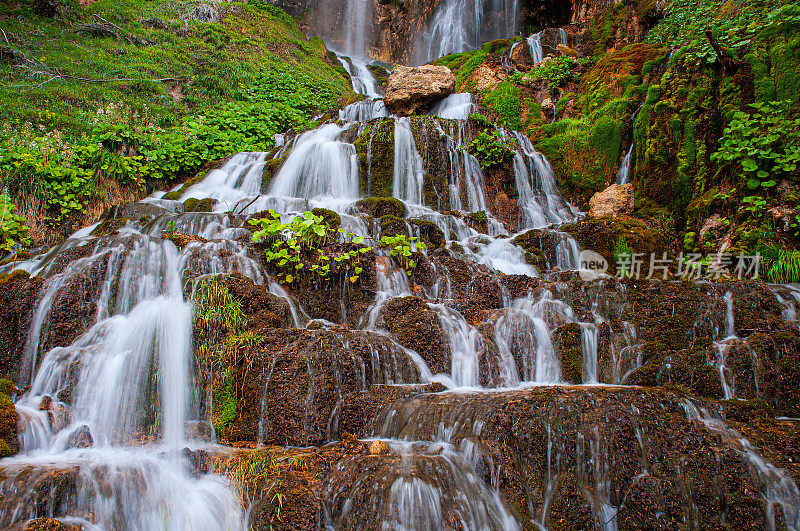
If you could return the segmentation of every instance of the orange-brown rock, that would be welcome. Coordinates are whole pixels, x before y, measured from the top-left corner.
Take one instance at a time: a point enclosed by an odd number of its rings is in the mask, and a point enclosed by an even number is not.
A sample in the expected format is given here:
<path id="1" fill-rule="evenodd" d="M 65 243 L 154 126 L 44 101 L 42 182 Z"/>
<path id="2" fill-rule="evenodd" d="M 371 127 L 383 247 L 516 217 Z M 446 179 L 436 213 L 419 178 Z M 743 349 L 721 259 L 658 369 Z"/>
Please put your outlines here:
<path id="1" fill-rule="evenodd" d="M 406 116 L 426 111 L 432 103 L 449 95 L 455 91 L 456 78 L 447 67 L 441 66 L 426 65 L 419 67 L 413 67 L 397 66 L 389 77 L 386 91 L 385 102 L 390 111 L 401 116 Z"/>

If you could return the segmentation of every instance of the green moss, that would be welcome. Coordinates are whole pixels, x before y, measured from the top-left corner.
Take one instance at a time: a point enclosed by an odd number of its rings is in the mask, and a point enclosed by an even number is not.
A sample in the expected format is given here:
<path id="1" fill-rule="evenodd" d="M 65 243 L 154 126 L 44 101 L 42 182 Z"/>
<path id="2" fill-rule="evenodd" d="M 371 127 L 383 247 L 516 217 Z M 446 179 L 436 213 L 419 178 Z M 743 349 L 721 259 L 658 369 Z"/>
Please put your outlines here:
<path id="1" fill-rule="evenodd" d="M 406 216 L 406 208 L 404 203 L 398 199 L 391 197 L 368 197 L 357 202 L 356 205 L 359 211 L 366 213 L 376 218 L 378 218 L 389 215 L 401 218 Z"/>
<path id="2" fill-rule="evenodd" d="M 212 417 L 212 423 L 216 431 L 220 432 L 237 417 L 238 407 L 238 403 L 234 393 L 234 379 L 232 373 L 229 371 L 226 376 L 224 386 L 219 389 L 215 395 Z"/>
<path id="3" fill-rule="evenodd" d="M 315 208 L 310 211 L 315 215 L 321 217 L 325 223 L 327 223 L 330 228 L 334 230 L 338 229 L 341 225 L 341 216 L 336 212 L 328 209 L 322 208 Z"/>
<path id="4" fill-rule="evenodd" d="M 191 198 L 183 202 L 184 206 L 185 212 L 199 212 L 208 213 L 213 211 L 213 207 L 218 202 L 212 198 L 201 199 Z"/>
<path id="5" fill-rule="evenodd" d="M 500 124 L 512 129 L 522 129 L 522 124 L 520 120 L 522 108 L 519 97 L 520 89 L 508 81 L 499 83 L 493 91 L 485 95 L 484 100 L 484 104 L 490 108 L 497 114 Z"/>
<path id="6" fill-rule="evenodd" d="M 359 180 L 361 196 L 384 197 L 392 197 L 394 158 L 394 122 L 390 119 L 383 119 L 370 122 L 354 141 L 359 164 Z"/>

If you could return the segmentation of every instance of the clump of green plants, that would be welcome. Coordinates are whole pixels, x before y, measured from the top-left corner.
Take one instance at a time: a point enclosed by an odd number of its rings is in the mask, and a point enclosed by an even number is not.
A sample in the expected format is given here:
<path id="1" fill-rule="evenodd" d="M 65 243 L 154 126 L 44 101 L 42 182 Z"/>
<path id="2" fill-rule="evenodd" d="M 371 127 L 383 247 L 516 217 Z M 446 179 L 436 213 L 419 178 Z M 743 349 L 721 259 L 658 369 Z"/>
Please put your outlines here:
<path id="1" fill-rule="evenodd" d="M 532 69 L 527 74 L 519 73 L 512 75 L 512 80 L 517 82 L 526 83 L 545 80 L 549 82 L 549 88 L 554 90 L 559 88 L 569 81 L 574 81 L 578 79 L 577 67 L 591 63 L 591 58 L 582 58 L 576 59 L 563 55 L 547 61 Z"/>
<path id="2" fill-rule="evenodd" d="M 4 254 L 27 248 L 30 244 L 30 239 L 28 236 L 28 228 L 25 224 L 26 220 L 15 214 L 16 206 L 10 202 L 8 196 L 4 194 L 0 198 L 0 207 L 2 214 L 0 214 L 0 253 Z"/>
<path id="3" fill-rule="evenodd" d="M 485 95 L 484 103 L 496 113 L 501 124 L 506 127 L 516 130 L 522 129 L 522 124 L 520 119 L 521 115 L 520 89 L 511 82 L 505 81 L 497 85 L 493 91 Z"/>
<path id="4" fill-rule="evenodd" d="M 789 102 L 751 103 L 752 112 L 748 113 L 740 111 L 736 112 L 724 133 L 719 149 L 711 158 L 733 167 L 740 179 L 751 190 L 763 189 L 768 190 L 774 187 L 781 178 L 786 177 L 798 182 L 797 169 L 800 164 L 800 118 L 791 118 L 788 113 Z"/>
<path id="5" fill-rule="evenodd" d="M 488 216 L 485 210 L 474 212 L 468 215 L 467 218 L 478 224 L 483 224 L 487 222 Z"/>
<path id="6" fill-rule="evenodd" d="M 400 234 L 392 236 L 383 236 L 381 239 L 381 246 L 386 247 L 390 249 L 390 255 L 396 259 L 409 276 L 412 274 L 417 265 L 414 259 L 415 253 L 426 249 L 426 245 L 422 242 L 418 242 L 416 237 L 410 237 L 404 234 Z"/>
<path id="7" fill-rule="evenodd" d="M 234 297 L 226 286 L 213 277 L 200 280 L 194 291 L 194 306 L 193 325 L 195 354 L 207 384 L 212 390 L 213 398 L 211 416 L 212 423 L 218 431 L 226 426 L 236 418 L 238 407 L 234 392 L 234 376 L 230 369 L 224 367 L 230 339 L 240 334 L 246 321 L 246 317 L 242 308 L 241 300 Z"/>
<path id="8" fill-rule="evenodd" d="M 467 145 L 467 151 L 471 154 L 476 157 L 482 168 L 486 169 L 499 166 L 512 159 L 515 154 L 510 142 L 497 131 L 481 131 L 476 136 L 474 140 Z"/>
<path id="9" fill-rule="evenodd" d="M 624 236 L 619 236 L 615 242 L 613 248 L 612 253 L 615 260 L 619 260 L 623 257 L 633 255 L 633 250 L 629 244 Z"/>
<path id="10" fill-rule="evenodd" d="M 761 247 L 759 251 L 762 255 L 762 263 L 761 265 L 762 275 L 768 282 L 784 284 L 800 282 L 800 251 L 788 249 L 775 244 L 768 244 Z"/>
<path id="11" fill-rule="evenodd" d="M 468 117 L 469 120 L 479 125 L 484 127 L 488 127 L 492 125 L 491 121 L 484 115 L 480 113 L 470 113 Z"/>
<path id="12" fill-rule="evenodd" d="M 745 211 L 749 213 L 752 217 L 757 218 L 761 217 L 766 211 L 767 204 L 766 200 L 759 196 L 747 196 L 742 199 L 742 201 L 745 205 L 744 207 Z"/>
<path id="13" fill-rule="evenodd" d="M 310 211 L 295 217 L 288 223 L 282 223 L 280 214 L 271 209 L 266 217 L 250 221 L 257 229 L 252 238 L 253 243 L 263 243 L 266 247 L 265 252 L 266 260 L 279 271 L 281 281 L 291 284 L 306 275 L 322 281 L 335 276 L 343 276 L 351 283 L 357 282 L 363 270 L 362 261 L 364 254 L 373 249 L 364 245 L 364 237 L 357 236 L 342 229 L 335 231 L 319 216 Z M 344 240 L 339 241 L 339 235 Z"/>

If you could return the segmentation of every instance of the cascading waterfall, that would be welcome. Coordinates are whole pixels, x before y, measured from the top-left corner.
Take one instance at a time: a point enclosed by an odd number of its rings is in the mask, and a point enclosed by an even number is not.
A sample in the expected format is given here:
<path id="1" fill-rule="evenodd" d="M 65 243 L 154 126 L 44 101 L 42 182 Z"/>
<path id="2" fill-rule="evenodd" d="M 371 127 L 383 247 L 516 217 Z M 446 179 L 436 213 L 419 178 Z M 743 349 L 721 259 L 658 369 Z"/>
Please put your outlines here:
<path id="1" fill-rule="evenodd" d="M 635 146 L 635 139 L 632 141 L 628 151 L 624 157 L 617 175 L 617 179 L 616 180 L 618 184 L 628 184 L 630 179 L 630 172 Z M 632 116 L 631 121 L 632 131 L 635 131 L 635 124 L 637 116 L 643 105 L 643 103 Z"/>
<path id="2" fill-rule="evenodd" d="M 395 118 L 394 137 L 394 149 L 393 196 L 407 203 L 416 204 L 422 203 L 424 173 L 423 168 L 423 162 L 416 148 L 409 118 Z"/>
<path id="3" fill-rule="evenodd" d="M 544 32 L 541 32 L 530 35 L 526 40 L 532 59 L 534 65 L 538 64 L 542 62 L 544 57 L 543 53 L 543 49 L 541 41 L 542 33 Z"/>
<path id="4" fill-rule="evenodd" d="M 246 529 L 243 509 L 227 480 L 212 474 L 190 474 L 185 453 L 205 442 L 186 433 L 189 424 L 207 421 L 193 413 L 192 308 L 188 295 L 199 277 L 237 271 L 287 301 L 296 328 L 332 329 L 337 325 L 310 317 L 291 295 L 265 274 L 244 243 L 252 234 L 243 227 L 249 215 L 275 207 L 286 221 L 297 213 L 321 205 L 340 214 L 343 230 L 378 239 L 381 229 L 368 226 L 353 208 L 360 195 L 359 163 L 352 135 L 364 122 L 387 116 L 369 69 L 342 59 L 358 91 L 368 98 L 341 111 L 342 123 L 328 123 L 286 142 L 276 156 L 285 160 L 268 187 L 263 184 L 267 153 L 239 153 L 185 191 L 181 198 L 214 199 L 213 213 L 182 213 L 181 205 L 155 194 L 145 204 L 162 210 L 147 224 L 132 220 L 116 236 L 92 237 L 86 229 L 75 234 L 64 246 L 92 245 L 92 253 L 47 276 L 29 331 L 24 374 L 31 388 L 16 402 L 24 427 L 20 436 L 24 454 L 3 462 L 6 478 L 29 467 L 79 467 L 78 512 L 93 516 L 87 527 L 145 529 Z M 629 372 L 642 363 L 634 324 L 622 322 L 623 331 L 607 331 L 621 316 L 597 304 L 583 314 L 560 293 L 567 281 L 553 287 L 533 286 L 526 296 L 504 294 L 495 315 L 477 318 L 454 300 L 448 271 L 433 271 L 441 277 L 434 285 L 413 286 L 384 250 L 378 250 L 374 300 L 357 320 L 358 333 L 388 340 L 388 356 L 374 349 L 370 363 L 353 357 L 355 388 L 364 392 L 375 381 L 388 387 L 405 382 L 446 384 L 450 395 L 468 400 L 477 396 L 502 395 L 524 386 L 621 384 Z M 335 485 L 326 490 L 322 518 L 329 528 L 346 527 L 364 509 L 374 527 L 401 529 L 439 529 L 445 520 L 467 529 L 517 529 L 521 527 L 499 493 L 500 475 L 477 442 L 484 425 L 457 408 L 443 409 L 447 421 L 426 423 L 416 395 L 385 414 L 372 434 L 387 445 L 386 457 L 400 463 L 391 473 L 375 473 L 375 486 L 381 493 L 370 507 L 361 507 Z M 431 112 L 447 169 L 452 213 L 441 213 L 424 204 L 425 165 L 408 118 L 394 118 L 393 196 L 405 203 L 408 230 L 416 236 L 413 220 L 429 221 L 440 228 L 453 254 L 511 275 L 540 276 L 488 207 L 483 173 L 477 159 L 462 149 L 469 136 L 467 118 L 474 108 L 470 94 L 456 94 L 434 105 Z M 613 458 L 596 425 L 566 443 L 554 422 L 547 422 L 541 498 L 528 512 L 541 515 L 538 525 L 548 527 L 547 511 L 558 485 L 567 444 L 574 450 L 580 489 L 589 501 L 597 528 L 616 529 L 618 507 L 612 503 Z M 552 167 L 524 135 L 511 133 L 519 147 L 513 161 L 522 228 L 545 228 L 573 221 L 581 214 L 561 196 Z M 414 296 L 433 301 L 425 307 L 441 330 L 451 356 L 443 374 L 432 374 L 421 355 L 395 343 L 381 327 L 381 312 L 394 298 Z M 46 349 L 49 317 L 60 293 L 80 274 L 97 270 L 102 277 L 90 295 L 98 304 L 93 323 L 69 346 Z M 747 441 L 689 404 L 687 414 L 730 442 L 747 460 L 765 501 L 783 506 L 789 525 L 797 528 L 800 499 L 792 479 L 759 457 Z M 579 248 L 568 234 L 547 228 L 557 241 L 550 265 L 565 271 L 577 267 Z M 557 330 L 577 330 L 581 375 L 576 377 L 555 338 Z M 732 292 L 725 294 L 725 330 L 715 338 L 718 346 L 735 340 Z M 211 240 L 190 242 L 180 249 L 160 235 L 170 227 Z M 601 326 L 612 357 L 613 383 L 600 366 Z M 462 215 L 486 211 L 486 235 L 469 226 Z M 270 414 L 264 393 L 257 441 L 263 444 Z M 733 384 L 727 384 L 725 354 L 721 349 L 718 364 L 726 398 L 734 396 Z M 22 500 L 17 516 L 0 515 L 14 525 L 36 515 Z M 24 263 L 33 270 L 48 272 L 54 255 Z M 361 479 L 368 467 L 354 465 L 352 473 Z M 342 331 L 336 333 L 344 352 L 349 350 Z M 483 381 L 484 365 L 492 365 L 493 374 Z M 471 431 L 471 437 L 456 439 L 458 429 Z M 274 382 L 267 376 L 264 391 Z"/>
<path id="5" fill-rule="evenodd" d="M 549 163 L 543 155 L 535 150 L 529 139 L 517 131 L 513 133 L 521 148 L 514 157 L 514 169 L 517 188 L 519 195 L 518 202 L 527 219 L 526 227 L 540 228 L 553 224 L 558 225 L 569 222 L 577 218 L 577 212 L 575 208 L 566 202 L 560 194 L 554 173 Z"/>
<path id="6" fill-rule="evenodd" d="M 473 2 L 466 0 L 447 0 L 440 4 L 428 25 L 417 37 L 414 50 L 414 57 L 417 64 L 424 64 L 445 55 L 477 48 L 484 42 L 510 36 L 516 33 L 518 22 L 519 4 L 518 0 L 492 0 L 488 2 Z"/>

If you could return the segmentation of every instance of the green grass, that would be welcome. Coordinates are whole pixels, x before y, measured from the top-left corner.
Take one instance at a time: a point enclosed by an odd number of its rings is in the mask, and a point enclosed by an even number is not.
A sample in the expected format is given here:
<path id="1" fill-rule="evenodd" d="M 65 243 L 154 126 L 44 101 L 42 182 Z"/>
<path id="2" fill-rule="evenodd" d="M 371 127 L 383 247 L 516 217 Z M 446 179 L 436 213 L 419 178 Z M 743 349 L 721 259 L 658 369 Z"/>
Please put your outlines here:
<path id="1" fill-rule="evenodd" d="M 239 151 L 271 149 L 274 134 L 290 128 L 301 131 L 309 126 L 313 115 L 354 99 L 349 79 L 318 38 L 307 40 L 292 18 L 281 10 L 262 1 L 220 3 L 214 20 L 197 20 L 190 13 L 209 2 L 151 0 L 99 0 L 85 8 L 70 2 L 52 19 L 33 14 L 30 1 L 5 5 L 0 12 L 1 42 L 25 60 L 0 65 L 0 183 L 32 227 L 36 244 L 55 241 L 50 231 L 69 229 L 64 220 L 74 220 L 79 226 L 96 220 L 85 217 L 89 202 L 109 203 L 108 191 L 146 189 L 190 177 L 206 163 Z M 77 31 L 81 24 L 106 22 L 117 36 L 96 36 Z"/>

